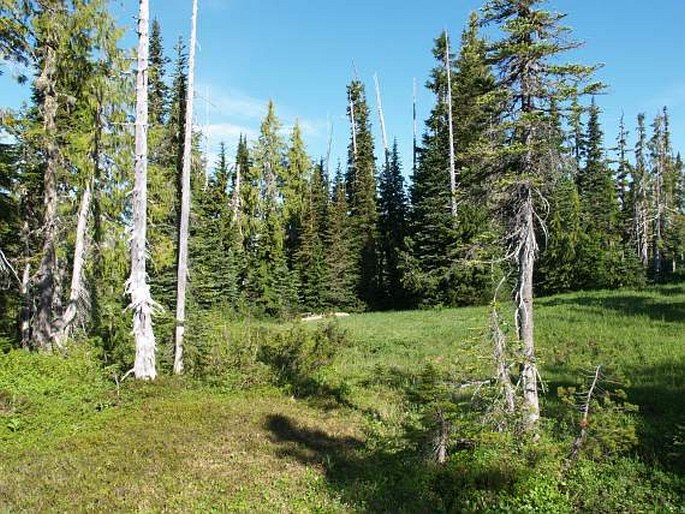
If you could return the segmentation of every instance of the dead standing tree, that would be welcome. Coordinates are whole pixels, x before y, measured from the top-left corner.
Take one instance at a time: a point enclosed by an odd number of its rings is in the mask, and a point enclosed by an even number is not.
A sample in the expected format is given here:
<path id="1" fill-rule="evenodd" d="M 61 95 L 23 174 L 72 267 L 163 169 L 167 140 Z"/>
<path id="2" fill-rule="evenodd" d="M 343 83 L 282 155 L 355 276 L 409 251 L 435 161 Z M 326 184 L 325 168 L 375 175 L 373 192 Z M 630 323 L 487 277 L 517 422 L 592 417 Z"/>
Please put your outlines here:
<path id="1" fill-rule="evenodd" d="M 133 371 L 135 378 L 143 380 L 154 380 L 156 376 L 156 361 L 155 354 L 156 346 L 152 323 L 152 317 L 154 306 L 149 286 L 146 281 L 147 190 L 147 172 L 148 92 L 149 23 L 149 0 L 139 0 L 138 41 L 138 63 L 136 87 L 135 154 L 135 179 L 132 197 L 132 213 L 133 223 L 131 239 L 131 274 L 127 284 L 127 292 L 131 298 L 130 308 L 133 312 L 133 333 L 135 341 L 135 358 Z"/>
<path id="2" fill-rule="evenodd" d="M 188 245 L 191 191 L 190 184 L 192 148 L 192 132 L 194 85 L 194 80 L 197 14 L 198 6 L 197 0 L 193 0 L 191 24 L 191 33 L 189 53 L 187 98 L 186 107 L 185 132 L 183 156 L 181 215 L 179 235 L 179 251 L 177 281 L 177 295 L 175 341 L 175 355 L 173 368 L 174 374 L 181 374 L 183 370 L 183 341 L 185 330 L 185 305 L 188 270 Z"/>

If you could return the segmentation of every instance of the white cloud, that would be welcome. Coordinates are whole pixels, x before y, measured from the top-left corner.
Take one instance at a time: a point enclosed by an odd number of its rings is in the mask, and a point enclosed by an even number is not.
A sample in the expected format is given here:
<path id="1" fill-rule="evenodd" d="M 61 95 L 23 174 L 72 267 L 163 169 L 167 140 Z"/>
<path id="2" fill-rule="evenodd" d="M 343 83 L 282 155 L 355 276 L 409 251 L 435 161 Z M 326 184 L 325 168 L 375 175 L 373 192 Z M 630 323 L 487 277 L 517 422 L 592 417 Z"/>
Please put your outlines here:
<path id="1" fill-rule="evenodd" d="M 268 101 L 255 98 L 238 91 L 201 84 L 197 86 L 197 94 L 201 103 L 207 103 L 212 116 L 226 119 L 247 121 L 248 120 L 261 120 L 267 112 Z"/>

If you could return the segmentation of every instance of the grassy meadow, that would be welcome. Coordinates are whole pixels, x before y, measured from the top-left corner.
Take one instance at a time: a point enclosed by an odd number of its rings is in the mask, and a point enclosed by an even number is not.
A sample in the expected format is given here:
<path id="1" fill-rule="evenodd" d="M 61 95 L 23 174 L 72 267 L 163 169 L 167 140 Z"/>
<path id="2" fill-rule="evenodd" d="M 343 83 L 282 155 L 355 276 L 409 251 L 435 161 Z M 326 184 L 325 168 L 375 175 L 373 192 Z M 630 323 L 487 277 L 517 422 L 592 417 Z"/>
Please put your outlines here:
<path id="1" fill-rule="evenodd" d="M 190 512 L 685 512 L 685 285 L 668 285 L 637 291 L 582 292 L 537 300 L 536 333 L 543 386 L 541 432 L 535 442 L 513 430 L 498 430 L 492 407 L 498 401 L 496 387 L 458 388 L 461 383 L 486 380 L 493 375 L 487 308 L 440 309 L 408 312 L 359 314 L 338 320 L 332 329 L 324 321 L 305 326 L 228 321 L 217 314 L 205 317 L 189 351 L 189 376 L 143 384 L 128 380 L 118 386 L 114 369 L 102 367 L 86 343 L 72 348 L 69 358 L 14 352 L 0 356 L 0 512 L 91 511 Z M 591 406 L 587 439 L 577 460 L 567 459 L 579 427 L 581 400 L 597 365 L 603 374 Z M 430 460 L 435 415 L 439 411 L 447 415 L 451 429 L 447 464 L 440 466 Z"/>

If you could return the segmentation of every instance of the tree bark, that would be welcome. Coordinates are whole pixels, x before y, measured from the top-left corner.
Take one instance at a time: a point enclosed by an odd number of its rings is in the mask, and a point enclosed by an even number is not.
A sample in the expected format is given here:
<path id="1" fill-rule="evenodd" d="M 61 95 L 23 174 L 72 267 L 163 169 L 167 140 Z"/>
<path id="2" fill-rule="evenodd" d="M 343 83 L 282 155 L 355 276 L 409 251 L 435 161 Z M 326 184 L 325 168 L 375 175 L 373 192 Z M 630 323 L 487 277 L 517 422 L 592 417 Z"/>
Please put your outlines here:
<path id="1" fill-rule="evenodd" d="M 147 168 L 148 95 L 149 20 L 149 0 L 139 0 L 138 40 L 138 64 L 136 88 L 135 155 L 135 182 L 132 196 L 133 224 L 131 243 L 131 275 L 128 282 L 127 290 L 131 298 L 130 307 L 133 311 L 133 333 L 135 340 L 135 358 L 133 371 L 135 378 L 143 380 L 152 380 L 156 379 L 155 338 L 152 325 L 153 303 L 149 286 L 146 281 Z"/>
<path id="2" fill-rule="evenodd" d="M 450 204 L 451 212 L 453 217 L 457 217 L 457 200 L 456 195 L 457 191 L 456 178 L 455 148 L 453 118 L 452 95 L 451 66 L 449 38 L 447 31 L 445 31 L 445 67 L 447 78 L 447 100 L 448 122 L 449 144 L 449 162 L 450 194 Z"/>
<path id="3" fill-rule="evenodd" d="M 181 374 L 184 368 L 183 359 L 183 343 L 185 328 L 185 304 L 188 269 L 188 241 L 191 194 L 190 185 L 192 146 L 192 131 L 194 92 L 194 79 L 197 13 L 198 5 L 197 0 L 193 0 L 189 54 L 189 63 L 184 145 L 183 160 L 182 185 L 181 214 L 179 237 L 179 252 L 177 282 L 176 327 L 175 334 L 175 355 L 173 368 L 174 374 Z"/>
<path id="4" fill-rule="evenodd" d="M 69 301 L 64 314 L 54 322 L 52 333 L 54 344 L 58 347 L 64 347 L 69 336 L 74 322 L 77 318 L 79 302 L 83 301 L 87 291 L 83 282 L 83 273 L 87 248 L 87 227 L 91 204 L 92 194 L 91 180 L 85 187 L 79 207 L 78 214 L 77 228 L 72 271 Z"/>
<path id="5" fill-rule="evenodd" d="M 377 103 L 377 107 L 381 130 L 382 140 L 384 151 L 385 163 L 386 167 L 389 166 L 389 149 L 387 136 L 384 115 L 382 105 L 382 101 L 381 97 L 380 86 L 377 74 L 374 74 L 374 82 L 375 86 Z"/>
<path id="6" fill-rule="evenodd" d="M 34 85 L 40 97 L 39 111 L 43 122 L 43 148 L 46 158 L 43 180 L 43 201 L 44 207 L 42 256 L 37 275 L 38 304 L 33 326 L 34 345 L 40 350 L 51 351 L 60 347 L 53 348 L 53 340 L 51 336 L 51 328 L 55 302 L 55 289 L 57 269 L 57 261 L 55 245 L 57 235 L 58 213 L 57 184 L 57 171 L 60 164 L 60 153 L 56 139 L 56 119 L 59 103 L 56 89 L 57 55 L 58 39 L 51 27 L 47 27 L 45 38 L 41 43 L 41 72 Z"/>
<path id="7" fill-rule="evenodd" d="M 528 184 L 520 185 L 522 199 L 517 228 L 518 238 L 518 288 L 516 302 L 516 315 L 519 338 L 523 346 L 523 359 L 522 382 L 527 425 L 533 428 L 540 416 L 539 403 L 537 385 L 538 373 L 536 361 L 534 339 L 533 284 L 534 265 L 537 247 L 534 222 L 535 216 L 532 192 L 532 186 Z"/>

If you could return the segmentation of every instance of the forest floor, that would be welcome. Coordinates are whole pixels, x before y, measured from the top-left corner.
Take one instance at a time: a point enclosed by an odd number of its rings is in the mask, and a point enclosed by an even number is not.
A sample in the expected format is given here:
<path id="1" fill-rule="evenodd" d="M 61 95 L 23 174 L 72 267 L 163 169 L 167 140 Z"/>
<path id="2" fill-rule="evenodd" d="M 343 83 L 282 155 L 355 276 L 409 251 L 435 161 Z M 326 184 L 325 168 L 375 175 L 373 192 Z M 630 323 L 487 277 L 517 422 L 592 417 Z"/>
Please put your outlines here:
<path id="1" fill-rule="evenodd" d="M 551 435 L 537 444 L 539 454 L 563 454 L 572 442 L 578 414 L 564 403 L 564 391 L 582 385 L 598 364 L 604 366 L 604 390 L 623 391 L 626 409 L 607 397 L 599 427 L 590 425 L 590 437 L 606 438 L 597 452 L 564 477 L 557 465 L 555 483 L 547 482 L 543 456 L 539 475 L 525 475 L 530 453 L 520 462 L 509 446 L 483 445 L 483 453 L 454 451 L 448 474 L 429 463 L 418 439 L 423 413 L 415 398 L 427 365 L 466 380 L 483 380 L 492 375 L 491 347 L 487 340 L 488 311 L 483 307 L 353 315 L 338 322 L 348 341 L 316 375 L 307 392 L 295 394 L 288 387 L 260 385 L 239 389 L 191 379 L 162 378 L 147 385 L 128 380 L 118 387 L 87 357 L 75 350 L 70 359 L 13 352 L 0 358 L 0 512 L 162 511 L 175 512 L 465 512 L 492 511 L 569 512 L 576 510 L 603 512 L 683 512 L 685 470 L 685 285 L 669 285 L 637 291 L 589 292 L 555 296 L 537 300 L 536 328 L 541 374 L 546 389 L 542 403 L 545 430 Z M 517 503 L 516 495 L 525 495 L 525 503 Z M 501 491 L 512 501 L 498 500 Z M 466 487 L 477 492 L 464 497 Z"/>

